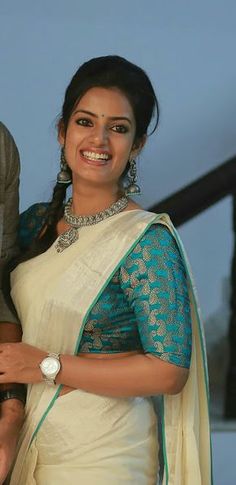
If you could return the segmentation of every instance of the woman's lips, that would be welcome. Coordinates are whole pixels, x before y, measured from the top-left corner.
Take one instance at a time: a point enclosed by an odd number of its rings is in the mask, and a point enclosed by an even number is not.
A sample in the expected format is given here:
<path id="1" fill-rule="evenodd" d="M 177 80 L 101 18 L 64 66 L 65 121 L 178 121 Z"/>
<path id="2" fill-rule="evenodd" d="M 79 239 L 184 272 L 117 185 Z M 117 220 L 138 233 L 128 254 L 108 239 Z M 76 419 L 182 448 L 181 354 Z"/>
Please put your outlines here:
<path id="1" fill-rule="evenodd" d="M 112 157 L 111 156 L 111 155 L 106 152 L 96 152 L 89 150 L 84 150 L 79 152 L 83 160 L 87 163 L 91 165 L 102 166 L 107 165 L 107 164 Z"/>

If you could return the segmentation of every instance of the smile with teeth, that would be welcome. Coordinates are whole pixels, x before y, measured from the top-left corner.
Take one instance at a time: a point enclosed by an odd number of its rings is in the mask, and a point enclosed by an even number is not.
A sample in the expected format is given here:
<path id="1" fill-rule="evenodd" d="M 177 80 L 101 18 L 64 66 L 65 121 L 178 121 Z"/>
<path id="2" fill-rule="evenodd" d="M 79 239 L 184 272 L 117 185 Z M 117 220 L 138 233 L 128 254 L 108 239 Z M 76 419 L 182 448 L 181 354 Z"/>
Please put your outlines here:
<path id="1" fill-rule="evenodd" d="M 82 151 L 82 156 L 88 160 L 93 161 L 101 161 L 105 163 L 111 158 L 107 153 L 98 153 L 90 151 Z"/>

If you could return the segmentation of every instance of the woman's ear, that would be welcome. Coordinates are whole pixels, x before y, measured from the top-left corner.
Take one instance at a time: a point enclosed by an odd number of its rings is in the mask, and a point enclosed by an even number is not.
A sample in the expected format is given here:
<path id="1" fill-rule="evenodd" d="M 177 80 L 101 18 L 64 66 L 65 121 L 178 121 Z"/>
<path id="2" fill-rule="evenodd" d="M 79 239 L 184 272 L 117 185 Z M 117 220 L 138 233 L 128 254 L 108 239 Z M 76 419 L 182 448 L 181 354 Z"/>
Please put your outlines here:
<path id="1" fill-rule="evenodd" d="M 145 144 L 147 139 L 147 135 L 143 135 L 143 137 L 137 140 L 134 144 L 131 151 L 130 155 L 130 159 L 135 159 L 139 154 L 143 148 Z"/>
<path id="2" fill-rule="evenodd" d="M 64 123 L 62 119 L 61 118 L 58 124 L 58 141 L 62 147 L 63 145 L 64 147 L 65 141 L 65 128 Z"/>

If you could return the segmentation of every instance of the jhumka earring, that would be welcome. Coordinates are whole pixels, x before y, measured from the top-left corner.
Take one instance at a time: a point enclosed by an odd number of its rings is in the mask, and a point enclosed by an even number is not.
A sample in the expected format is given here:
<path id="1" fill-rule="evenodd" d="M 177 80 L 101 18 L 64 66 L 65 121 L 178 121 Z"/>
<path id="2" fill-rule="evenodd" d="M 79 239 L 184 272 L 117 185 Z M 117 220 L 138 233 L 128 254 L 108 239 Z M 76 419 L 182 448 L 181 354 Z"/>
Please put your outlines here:
<path id="1" fill-rule="evenodd" d="M 60 167 L 60 171 L 57 175 L 57 183 L 62 184 L 67 184 L 71 183 L 71 176 L 68 165 L 66 161 L 64 152 L 64 148 L 61 149 Z"/>
<path id="2" fill-rule="evenodd" d="M 125 187 L 125 195 L 129 196 L 130 195 L 139 195 L 141 194 L 141 190 L 139 186 L 136 182 L 137 182 L 137 168 L 135 159 L 131 159 L 133 160 L 129 160 L 129 170 L 127 175 L 129 184 Z"/>

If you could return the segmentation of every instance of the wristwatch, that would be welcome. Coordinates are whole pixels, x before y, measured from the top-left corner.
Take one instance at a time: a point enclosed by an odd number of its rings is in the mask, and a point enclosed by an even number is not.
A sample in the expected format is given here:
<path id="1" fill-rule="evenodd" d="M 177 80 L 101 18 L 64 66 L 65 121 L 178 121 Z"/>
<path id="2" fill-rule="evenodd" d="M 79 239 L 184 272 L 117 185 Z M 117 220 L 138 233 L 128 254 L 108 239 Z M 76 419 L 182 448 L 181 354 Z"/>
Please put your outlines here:
<path id="1" fill-rule="evenodd" d="M 39 365 L 40 368 L 45 382 L 50 385 L 56 385 L 56 383 L 55 379 L 61 368 L 60 358 L 60 354 L 56 353 L 48 353 L 47 357 L 45 357 Z"/>

